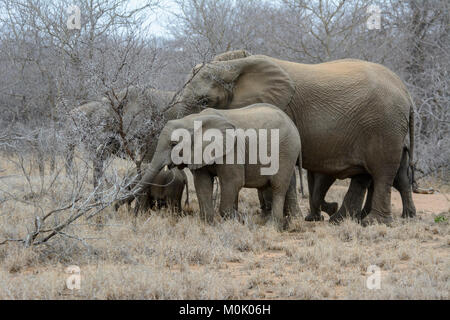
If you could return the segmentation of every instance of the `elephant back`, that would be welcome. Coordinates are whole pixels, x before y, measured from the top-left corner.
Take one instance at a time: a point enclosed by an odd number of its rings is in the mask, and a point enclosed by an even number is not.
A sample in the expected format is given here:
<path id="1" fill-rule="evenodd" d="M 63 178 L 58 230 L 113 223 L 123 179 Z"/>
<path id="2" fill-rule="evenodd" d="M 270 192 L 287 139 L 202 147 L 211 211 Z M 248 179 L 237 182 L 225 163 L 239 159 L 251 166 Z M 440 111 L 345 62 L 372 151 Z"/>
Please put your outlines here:
<path id="1" fill-rule="evenodd" d="M 237 59 L 245 58 L 251 56 L 252 54 L 246 50 L 235 50 L 233 51 L 228 51 L 221 54 L 215 56 L 212 61 L 214 62 L 223 61 L 227 61 Z"/>

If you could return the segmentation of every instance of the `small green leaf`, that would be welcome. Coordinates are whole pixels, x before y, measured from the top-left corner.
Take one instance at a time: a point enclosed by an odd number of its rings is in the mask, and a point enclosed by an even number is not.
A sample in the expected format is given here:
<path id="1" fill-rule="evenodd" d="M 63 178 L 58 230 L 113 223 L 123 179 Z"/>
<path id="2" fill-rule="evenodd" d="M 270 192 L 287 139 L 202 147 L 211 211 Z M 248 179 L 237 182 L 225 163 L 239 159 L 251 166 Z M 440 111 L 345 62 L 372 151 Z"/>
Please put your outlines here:
<path id="1" fill-rule="evenodd" d="M 447 218 L 443 216 L 436 216 L 434 220 L 436 222 L 434 223 L 439 223 L 447 221 Z"/>

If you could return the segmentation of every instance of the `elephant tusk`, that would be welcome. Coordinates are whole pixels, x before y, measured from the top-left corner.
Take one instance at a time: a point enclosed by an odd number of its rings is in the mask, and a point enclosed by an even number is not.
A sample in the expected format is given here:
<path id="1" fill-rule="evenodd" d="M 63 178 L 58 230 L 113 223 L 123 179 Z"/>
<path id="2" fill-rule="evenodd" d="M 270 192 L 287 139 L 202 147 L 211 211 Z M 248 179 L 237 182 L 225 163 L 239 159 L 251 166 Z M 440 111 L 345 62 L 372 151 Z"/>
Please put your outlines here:
<path id="1" fill-rule="evenodd" d="M 160 184 L 152 183 L 148 182 L 144 184 L 154 186 L 161 187 L 166 187 L 172 184 L 175 179 L 175 175 L 171 169 L 170 172 L 172 176 L 172 178 L 170 182 L 166 184 Z M 140 189 L 139 191 L 141 191 Z"/>

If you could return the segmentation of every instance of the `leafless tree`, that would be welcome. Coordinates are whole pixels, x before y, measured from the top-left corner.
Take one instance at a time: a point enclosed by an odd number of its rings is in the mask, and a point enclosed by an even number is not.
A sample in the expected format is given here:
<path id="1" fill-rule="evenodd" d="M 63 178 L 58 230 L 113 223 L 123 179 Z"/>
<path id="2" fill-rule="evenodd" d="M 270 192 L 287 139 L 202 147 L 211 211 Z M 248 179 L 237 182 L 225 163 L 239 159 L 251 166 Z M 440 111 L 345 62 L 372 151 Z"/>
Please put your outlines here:
<path id="1" fill-rule="evenodd" d="M 105 177 L 96 191 L 88 181 L 93 153 L 88 147 L 79 147 L 72 176 L 63 174 L 65 146 L 70 143 L 82 146 L 81 140 L 101 138 L 101 128 L 87 122 L 71 130 L 76 134 L 67 134 L 69 111 L 85 102 L 105 99 L 115 117 L 104 121 L 113 121 L 116 128 L 115 137 L 120 143 L 123 155 L 139 167 L 140 156 L 133 152 L 136 135 L 157 133 L 163 121 L 156 115 L 146 115 L 150 120 L 132 132 L 120 125 L 122 108 L 127 96 L 118 94 L 127 88 L 179 90 L 195 65 L 227 50 L 245 49 L 254 54 L 264 54 L 303 63 L 319 63 L 342 58 L 357 58 L 384 64 L 398 74 L 407 85 L 415 103 L 415 163 L 418 178 L 431 175 L 449 182 L 450 145 L 449 70 L 450 53 L 448 1 L 402 0 L 280 0 L 274 1 L 252 0 L 173 0 L 167 8 L 169 37 L 160 37 L 152 33 L 149 16 L 156 8 L 164 8 L 160 0 L 139 1 L 132 8 L 127 0 L 61 0 L 55 1 L 31 0 L 0 0 L 0 129 L 0 147 L 4 160 L 14 164 L 23 183 L 21 188 L 8 188 L 6 182 L 9 178 L 0 178 L 0 204 L 5 201 L 25 202 L 34 209 L 27 231 L 16 235 L 6 235 L 5 239 L 22 241 L 26 245 L 43 243 L 57 236 L 76 236 L 76 232 L 70 233 L 70 224 L 80 218 L 94 215 L 120 194 L 121 178 L 111 160 L 104 165 Z M 81 14 L 81 29 L 67 29 L 68 9 L 72 5 L 79 6 Z M 369 5 L 379 6 L 381 17 L 381 28 L 370 30 L 367 26 Z M 48 157 L 50 161 L 50 175 L 44 173 Z M 94 192 L 103 196 L 95 200 Z M 57 189 L 64 189 L 64 195 L 59 194 Z"/>

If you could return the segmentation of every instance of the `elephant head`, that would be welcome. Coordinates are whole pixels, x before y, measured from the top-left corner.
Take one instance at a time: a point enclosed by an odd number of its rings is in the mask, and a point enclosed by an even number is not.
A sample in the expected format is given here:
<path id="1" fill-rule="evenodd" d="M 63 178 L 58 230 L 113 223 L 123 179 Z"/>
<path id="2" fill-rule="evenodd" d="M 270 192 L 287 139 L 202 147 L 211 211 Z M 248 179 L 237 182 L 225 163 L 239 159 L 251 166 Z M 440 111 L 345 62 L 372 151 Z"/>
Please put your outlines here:
<path id="1" fill-rule="evenodd" d="M 169 121 L 162 131 L 159 138 L 154 156 L 143 177 L 133 190 L 131 198 L 140 193 L 152 182 L 155 177 L 166 165 L 170 168 L 177 166 L 181 169 L 187 166 L 190 170 L 195 170 L 218 161 L 225 163 L 224 157 L 235 148 L 236 142 L 236 137 L 229 134 L 226 129 L 236 129 L 235 125 L 214 110 L 209 109 L 199 114 L 191 115 L 181 119 Z M 204 142 L 200 145 L 195 143 L 196 136 L 202 139 L 213 141 L 213 142 Z M 218 141 L 211 136 L 222 136 L 222 141 Z M 216 143 L 222 144 L 219 148 L 213 148 L 218 145 Z M 205 132 L 213 133 L 209 137 Z M 201 121 L 201 127 L 197 126 Z M 233 143 L 227 143 L 227 141 L 233 141 Z"/>
<path id="2" fill-rule="evenodd" d="M 112 154 L 123 156 L 135 156 L 148 148 L 152 138 L 156 139 L 163 126 L 164 108 L 169 102 L 174 93 L 152 89 L 143 89 L 132 86 L 97 100 L 86 103 L 72 110 L 69 116 L 70 123 L 68 129 L 73 132 L 70 136 L 74 142 L 76 137 L 87 146 L 90 154 L 101 151 L 106 152 L 108 156 Z M 155 137 L 149 137 L 149 132 L 157 133 Z"/>
<path id="3" fill-rule="evenodd" d="M 212 62 L 198 65 L 194 67 L 183 89 L 177 97 L 174 104 L 168 111 L 174 116 L 179 118 L 200 111 L 205 108 L 226 109 L 238 108 L 257 103 L 271 103 L 284 111 L 294 95 L 294 85 L 289 75 L 279 66 L 265 56 L 257 55 L 251 55 L 245 51 L 223 53 L 215 58 Z"/>
<path id="4" fill-rule="evenodd" d="M 145 89 L 132 86 L 125 89 L 117 91 L 97 100 L 86 103 L 74 109 L 70 113 L 67 127 L 69 135 L 68 148 L 66 155 L 66 168 L 70 173 L 75 146 L 79 143 L 83 143 L 87 148 L 88 153 L 92 156 L 94 163 L 94 187 L 102 175 L 103 160 L 112 155 L 127 157 L 139 162 L 150 162 L 154 152 L 158 135 L 164 124 L 164 110 L 175 93 L 153 89 Z"/>

